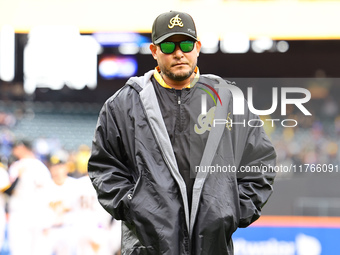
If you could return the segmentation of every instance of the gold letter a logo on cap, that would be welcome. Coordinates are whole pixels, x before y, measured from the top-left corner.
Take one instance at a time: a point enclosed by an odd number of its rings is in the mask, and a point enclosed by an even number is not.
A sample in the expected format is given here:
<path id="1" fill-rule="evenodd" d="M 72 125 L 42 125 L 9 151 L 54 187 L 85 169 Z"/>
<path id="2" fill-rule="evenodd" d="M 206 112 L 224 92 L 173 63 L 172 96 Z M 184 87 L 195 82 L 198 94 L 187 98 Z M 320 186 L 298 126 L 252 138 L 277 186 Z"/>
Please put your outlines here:
<path id="1" fill-rule="evenodd" d="M 183 22 L 182 22 L 180 17 L 179 19 L 179 14 L 176 15 L 176 16 L 170 19 L 170 25 L 167 26 L 171 29 L 175 26 L 178 26 L 183 27 Z"/>

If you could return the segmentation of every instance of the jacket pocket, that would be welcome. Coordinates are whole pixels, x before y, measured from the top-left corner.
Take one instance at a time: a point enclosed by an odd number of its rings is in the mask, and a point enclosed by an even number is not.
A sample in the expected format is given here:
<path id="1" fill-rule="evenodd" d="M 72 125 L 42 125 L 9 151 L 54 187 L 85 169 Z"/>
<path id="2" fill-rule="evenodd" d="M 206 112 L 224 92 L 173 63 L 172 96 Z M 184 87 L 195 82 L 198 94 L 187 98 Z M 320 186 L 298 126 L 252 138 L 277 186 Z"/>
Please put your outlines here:
<path id="1" fill-rule="evenodd" d="M 137 181 L 132 189 L 125 195 L 124 200 L 125 206 L 126 204 L 125 215 L 126 219 L 129 224 L 133 224 L 133 220 L 131 214 L 131 204 L 134 197 L 137 193 L 140 188 L 141 184 L 142 174 L 140 174 L 137 180 Z"/>

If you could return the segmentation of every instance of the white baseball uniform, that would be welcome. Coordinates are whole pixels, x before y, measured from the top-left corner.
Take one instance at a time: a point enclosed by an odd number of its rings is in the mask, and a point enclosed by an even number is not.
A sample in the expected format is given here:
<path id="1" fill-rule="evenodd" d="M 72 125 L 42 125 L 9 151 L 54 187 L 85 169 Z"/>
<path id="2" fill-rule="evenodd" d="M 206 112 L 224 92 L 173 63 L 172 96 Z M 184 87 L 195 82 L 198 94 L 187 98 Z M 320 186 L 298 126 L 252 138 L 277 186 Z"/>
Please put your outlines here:
<path id="1" fill-rule="evenodd" d="M 12 182 L 20 175 L 18 183 L 16 185 L 14 190 L 9 199 L 9 220 L 8 225 L 9 243 L 12 255 L 38 255 L 43 254 L 41 248 L 41 243 L 44 237 L 42 230 L 45 226 L 44 216 L 48 210 L 48 206 L 46 196 L 46 191 L 51 185 L 53 183 L 48 169 L 40 160 L 33 158 L 27 158 L 14 162 L 9 169 L 9 175 Z"/>
<path id="2" fill-rule="evenodd" d="M 78 179 L 79 185 L 79 205 L 77 213 L 77 238 L 78 236 L 77 254 L 88 255 L 100 255 L 115 254 L 120 249 L 121 241 L 121 226 L 120 222 L 115 221 L 111 225 L 111 215 L 103 209 L 101 205 L 99 204 L 95 190 L 88 176 L 85 176 Z"/>
<path id="3" fill-rule="evenodd" d="M 5 206 L 5 199 L 4 194 L 1 193 L 6 190 L 10 185 L 10 183 L 8 173 L 5 169 L 0 166 L 0 251 L 3 244 L 6 223 Z"/>
<path id="4" fill-rule="evenodd" d="M 77 179 L 68 176 L 62 185 L 53 184 L 49 191 L 49 213 L 47 216 L 49 223 L 49 227 L 46 232 L 47 236 L 47 240 L 45 244 L 45 255 L 71 255 L 76 254 L 76 240 L 77 240 L 74 229 L 74 224 L 77 218 L 76 211 L 78 200 L 78 185 Z"/>

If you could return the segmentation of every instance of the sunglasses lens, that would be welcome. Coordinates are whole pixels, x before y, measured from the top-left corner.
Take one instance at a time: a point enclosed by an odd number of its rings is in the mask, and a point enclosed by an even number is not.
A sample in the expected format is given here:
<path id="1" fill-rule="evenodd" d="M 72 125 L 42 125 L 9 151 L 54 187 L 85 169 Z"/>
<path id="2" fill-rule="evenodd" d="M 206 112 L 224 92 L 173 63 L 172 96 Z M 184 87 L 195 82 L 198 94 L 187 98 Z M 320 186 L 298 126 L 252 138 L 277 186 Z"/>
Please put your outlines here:
<path id="1" fill-rule="evenodd" d="M 174 52 L 177 44 L 179 44 L 178 43 L 172 42 L 163 42 L 159 44 L 162 52 L 166 54 L 170 54 Z M 179 45 L 182 52 L 187 53 L 192 51 L 194 47 L 195 42 L 193 41 L 182 41 L 181 43 L 180 41 Z"/>
<path id="2" fill-rule="evenodd" d="M 162 52 L 166 54 L 169 54 L 174 52 L 176 46 L 175 43 L 171 42 L 162 42 L 164 43 L 160 43 L 160 47 Z"/>
<path id="3" fill-rule="evenodd" d="M 180 46 L 181 50 L 185 53 L 190 52 L 193 50 L 194 46 L 194 42 L 192 41 L 182 41 L 180 44 Z"/>

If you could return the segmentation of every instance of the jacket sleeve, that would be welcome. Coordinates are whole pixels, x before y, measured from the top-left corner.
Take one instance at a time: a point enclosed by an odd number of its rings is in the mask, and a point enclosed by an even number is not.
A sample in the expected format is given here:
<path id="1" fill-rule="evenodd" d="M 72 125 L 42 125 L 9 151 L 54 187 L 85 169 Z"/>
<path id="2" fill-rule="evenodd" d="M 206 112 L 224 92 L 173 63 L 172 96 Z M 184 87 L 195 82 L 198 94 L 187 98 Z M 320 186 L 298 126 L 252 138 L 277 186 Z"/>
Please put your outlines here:
<path id="1" fill-rule="evenodd" d="M 134 187 L 134 179 L 133 174 L 130 170 L 127 161 L 126 153 L 124 149 L 124 141 L 122 141 L 121 131 L 118 127 L 118 123 L 113 110 L 108 100 L 104 105 L 99 115 L 94 137 L 92 143 L 92 150 L 88 165 L 88 173 L 93 185 L 96 190 L 99 202 L 105 210 L 109 212 L 112 216 L 118 220 L 129 221 L 129 195 L 132 191 Z"/>
<path id="2" fill-rule="evenodd" d="M 271 195 L 273 190 L 272 185 L 274 181 L 275 173 L 273 169 L 276 163 L 276 154 L 272 145 L 262 127 L 248 127 L 249 129 L 246 138 L 245 145 L 237 176 L 240 204 L 240 216 L 239 227 L 246 227 L 259 218 L 261 214 L 261 210 Z M 252 126 L 261 126 L 260 120 L 256 121 L 252 121 Z M 250 114 L 252 120 L 259 119 L 257 115 Z"/>

